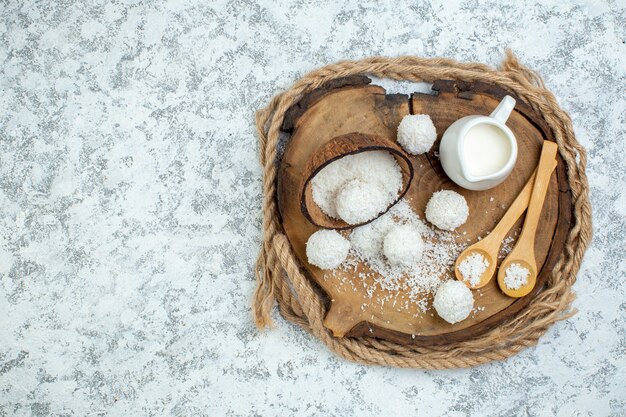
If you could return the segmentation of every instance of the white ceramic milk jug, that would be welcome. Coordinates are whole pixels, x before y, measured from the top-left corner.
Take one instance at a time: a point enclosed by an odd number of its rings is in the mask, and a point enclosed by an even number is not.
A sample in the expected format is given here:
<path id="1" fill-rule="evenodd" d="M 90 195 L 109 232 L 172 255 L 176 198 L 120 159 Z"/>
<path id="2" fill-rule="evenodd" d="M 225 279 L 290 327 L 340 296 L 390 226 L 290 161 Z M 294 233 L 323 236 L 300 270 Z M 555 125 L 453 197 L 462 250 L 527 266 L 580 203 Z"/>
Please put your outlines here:
<path id="1" fill-rule="evenodd" d="M 504 181 L 511 172 L 516 162 L 518 149 L 514 134 L 505 124 L 515 105 L 515 100 L 510 96 L 505 96 L 496 108 L 489 116 L 473 115 L 464 117 L 456 121 L 444 132 L 439 149 L 442 167 L 448 176 L 458 185 L 469 190 L 484 190 L 494 187 Z"/>

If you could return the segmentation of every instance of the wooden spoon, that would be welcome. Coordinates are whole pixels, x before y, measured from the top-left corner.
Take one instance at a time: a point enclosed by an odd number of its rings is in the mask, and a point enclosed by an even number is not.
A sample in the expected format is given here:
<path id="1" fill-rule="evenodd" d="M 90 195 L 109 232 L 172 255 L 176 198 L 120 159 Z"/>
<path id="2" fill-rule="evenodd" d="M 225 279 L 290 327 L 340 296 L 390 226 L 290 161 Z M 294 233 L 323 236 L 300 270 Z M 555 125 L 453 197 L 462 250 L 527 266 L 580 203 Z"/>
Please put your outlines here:
<path id="1" fill-rule="evenodd" d="M 506 295 L 516 298 L 522 297 L 531 292 L 535 285 L 537 274 L 537 267 L 535 257 L 534 245 L 536 232 L 553 168 L 551 167 L 554 163 L 558 147 L 555 142 L 544 141 L 533 189 L 521 234 L 514 248 L 504 260 L 501 265 L 498 272 L 498 283 L 501 289 Z M 513 264 L 517 264 L 525 268 L 529 271 L 526 284 L 517 289 L 509 289 L 504 282 L 507 268 Z"/>
<path id="2" fill-rule="evenodd" d="M 486 237 L 465 249 L 456 260 L 454 273 L 457 279 L 473 289 L 484 287 L 492 278 L 495 273 L 496 269 L 499 250 L 503 240 L 507 234 L 527 208 L 529 203 L 532 192 L 537 170 L 535 169 L 522 190 L 518 195 L 499 222 L 495 227 Z M 472 286 L 469 280 L 464 280 L 459 268 L 460 264 L 465 260 L 465 258 L 473 253 L 477 253 L 483 256 L 489 265 L 480 278 L 479 282 Z M 551 167 L 551 172 L 556 168 L 557 164 L 555 159 Z"/>

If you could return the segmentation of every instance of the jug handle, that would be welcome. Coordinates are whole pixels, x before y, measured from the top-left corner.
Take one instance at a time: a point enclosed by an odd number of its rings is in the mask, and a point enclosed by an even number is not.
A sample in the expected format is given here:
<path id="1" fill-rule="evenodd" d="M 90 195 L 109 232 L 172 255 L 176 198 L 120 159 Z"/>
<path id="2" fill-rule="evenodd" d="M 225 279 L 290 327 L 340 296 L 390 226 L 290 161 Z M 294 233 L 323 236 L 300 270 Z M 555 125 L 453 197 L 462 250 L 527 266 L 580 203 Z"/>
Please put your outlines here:
<path id="1" fill-rule="evenodd" d="M 506 122 L 515 106 L 516 102 L 514 98 L 508 95 L 506 95 L 499 104 L 493 111 L 490 115 L 491 118 L 493 118 L 502 123 L 506 123 Z"/>

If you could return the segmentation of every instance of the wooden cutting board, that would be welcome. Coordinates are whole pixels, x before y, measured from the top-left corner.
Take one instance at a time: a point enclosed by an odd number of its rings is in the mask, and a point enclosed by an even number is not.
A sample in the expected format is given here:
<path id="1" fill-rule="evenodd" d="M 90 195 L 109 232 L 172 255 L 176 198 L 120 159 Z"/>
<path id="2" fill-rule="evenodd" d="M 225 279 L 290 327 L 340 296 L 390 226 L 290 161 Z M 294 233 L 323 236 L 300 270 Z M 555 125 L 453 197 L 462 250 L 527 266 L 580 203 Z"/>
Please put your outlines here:
<path id="1" fill-rule="evenodd" d="M 371 297 L 389 298 L 390 294 L 380 290 L 372 295 L 367 293 L 366 285 L 352 285 L 361 279 L 357 273 L 370 270 L 367 265 L 359 264 L 355 271 L 339 271 L 334 274 L 327 274 L 307 262 L 305 247 L 308 237 L 318 229 L 303 216 L 300 204 L 302 178 L 307 161 L 320 146 L 337 136 L 355 131 L 383 136 L 395 141 L 398 123 L 406 114 L 429 114 L 437 128 L 438 141 L 428 154 L 410 157 L 415 173 L 406 199 L 419 217 L 423 219 L 426 204 L 433 192 L 443 189 L 455 190 L 465 197 L 471 210 L 468 222 L 458 229 L 458 241 L 469 245 L 488 233 L 496 224 L 522 188 L 537 165 L 543 139 L 554 140 L 544 120 L 515 96 L 517 104 L 507 123 L 516 136 L 519 149 L 518 161 L 512 173 L 505 182 L 493 189 L 478 192 L 465 190 L 452 183 L 443 171 L 436 154 L 441 136 L 450 124 L 461 117 L 472 114 L 488 115 L 508 92 L 494 85 L 448 81 L 435 81 L 432 94 L 415 93 L 411 95 L 389 94 L 381 87 L 367 84 L 371 81 L 365 77 L 353 77 L 335 83 L 322 90 L 317 90 L 305 97 L 286 114 L 282 129 L 291 135 L 281 159 L 278 180 L 278 199 L 284 230 L 306 274 L 326 297 L 328 309 L 324 324 L 338 337 L 374 336 L 404 344 L 432 345 L 462 340 L 476 336 L 515 316 L 541 291 L 562 249 L 570 223 L 572 204 L 563 161 L 559 155 L 559 164 L 551 179 L 535 243 L 535 253 L 540 273 L 535 290 L 521 299 L 509 298 L 500 291 L 494 278 L 486 287 L 474 291 L 477 309 L 467 320 L 454 324 L 449 324 L 437 316 L 433 309 L 423 313 L 415 304 L 405 303 L 409 295 L 401 291 L 392 293 L 396 302 L 376 303 Z M 523 217 L 508 235 L 515 239 L 521 228 Z M 452 267 L 446 273 L 449 278 L 454 279 Z"/>

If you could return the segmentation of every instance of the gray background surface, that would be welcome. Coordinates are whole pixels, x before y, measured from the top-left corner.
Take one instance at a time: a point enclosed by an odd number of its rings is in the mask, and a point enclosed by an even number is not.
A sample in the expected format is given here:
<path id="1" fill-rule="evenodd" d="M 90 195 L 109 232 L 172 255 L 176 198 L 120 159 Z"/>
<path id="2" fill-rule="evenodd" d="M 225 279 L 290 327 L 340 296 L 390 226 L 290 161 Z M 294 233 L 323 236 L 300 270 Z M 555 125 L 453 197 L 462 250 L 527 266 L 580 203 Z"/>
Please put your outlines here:
<path id="1" fill-rule="evenodd" d="M 0 3 L 0 415 L 116 415 L 133 416 L 156 415 L 424 415 L 617 416 L 626 414 L 626 302 L 626 142 L 625 137 L 626 99 L 626 8 L 623 1 L 559 1 L 495 3 L 476 1 L 390 2 L 287 1 L 259 4 L 246 1 L 9 1 Z M 261 335 L 253 326 L 249 306 L 254 284 L 252 268 L 260 242 L 261 177 L 252 113 L 305 72 L 336 60 L 377 55 L 443 56 L 498 65 L 506 47 L 511 47 L 525 64 L 538 70 L 573 119 L 578 140 L 587 147 L 595 234 L 576 284 L 578 316 L 554 326 L 536 346 L 506 361 L 461 371 L 430 372 L 359 366 L 334 357 L 321 343 L 276 315 L 277 328 Z M 411 93 L 411 85 L 398 87 L 398 92 Z"/>

